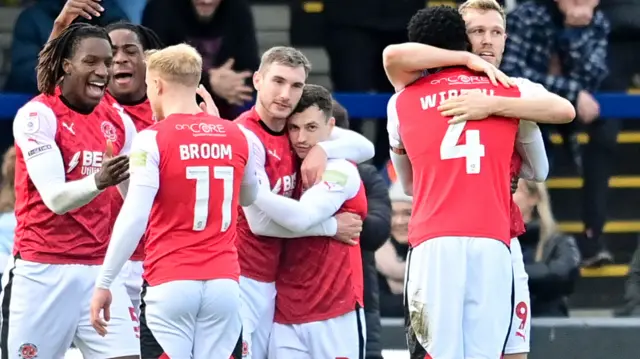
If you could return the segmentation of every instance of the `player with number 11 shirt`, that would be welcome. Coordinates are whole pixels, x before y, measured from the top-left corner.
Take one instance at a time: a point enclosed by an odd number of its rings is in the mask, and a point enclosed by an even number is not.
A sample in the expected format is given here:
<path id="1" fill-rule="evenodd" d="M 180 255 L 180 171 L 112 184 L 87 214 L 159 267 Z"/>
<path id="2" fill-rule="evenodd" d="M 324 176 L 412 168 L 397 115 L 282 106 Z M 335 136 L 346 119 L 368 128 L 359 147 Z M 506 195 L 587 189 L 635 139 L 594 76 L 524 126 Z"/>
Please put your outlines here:
<path id="1" fill-rule="evenodd" d="M 482 91 L 491 96 L 520 97 L 517 87 L 507 88 L 492 85 L 486 76 L 479 75 L 465 68 L 448 68 L 422 78 L 393 96 L 388 105 L 388 129 L 392 150 L 406 152 L 413 170 L 413 187 L 414 207 L 409 226 L 408 240 L 412 249 L 409 253 L 406 292 L 409 313 L 429 313 L 426 324 L 412 321 L 419 316 L 411 315 L 412 326 L 418 340 L 433 359 L 467 357 L 475 350 L 479 353 L 494 353 L 497 359 L 502 349 L 498 338 L 506 339 L 511 318 L 511 301 L 512 279 L 510 245 L 510 165 L 519 121 L 513 118 L 491 117 L 483 121 L 462 122 L 451 126 L 438 110 L 439 103 L 450 97 L 469 91 Z"/>
<path id="2" fill-rule="evenodd" d="M 100 311 L 109 309 L 109 287 L 135 249 L 146 228 L 143 290 L 141 296 L 140 330 L 141 356 L 145 358 L 240 358 L 242 354 L 239 275 L 240 269 L 236 247 L 237 206 L 252 204 L 259 190 L 251 150 L 254 145 L 237 124 L 201 112 L 194 99 L 200 78 L 202 59 L 194 48 L 183 44 L 165 48 L 150 55 L 147 60 L 147 92 L 153 109 L 160 121 L 137 135 L 132 146 L 129 190 L 116 223 L 92 303 L 92 324 L 101 335 L 106 334 L 106 324 L 100 317 Z"/>

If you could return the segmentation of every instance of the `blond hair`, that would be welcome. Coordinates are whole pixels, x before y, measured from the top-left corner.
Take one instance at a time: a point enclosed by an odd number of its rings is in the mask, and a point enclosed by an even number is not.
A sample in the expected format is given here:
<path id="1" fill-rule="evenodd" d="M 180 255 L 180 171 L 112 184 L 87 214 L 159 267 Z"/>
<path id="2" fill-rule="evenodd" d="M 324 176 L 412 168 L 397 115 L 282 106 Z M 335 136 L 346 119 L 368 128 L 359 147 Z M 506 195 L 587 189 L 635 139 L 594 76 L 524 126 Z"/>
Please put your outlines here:
<path id="1" fill-rule="evenodd" d="M 191 87 L 195 87 L 200 83 L 202 68 L 202 57 L 194 47 L 186 44 L 178 44 L 159 50 L 151 50 L 146 52 L 146 62 L 148 71 L 157 71 L 161 77 L 168 81 Z"/>
<path id="2" fill-rule="evenodd" d="M 258 71 L 261 71 L 265 69 L 270 65 L 274 63 L 294 68 L 303 67 L 307 76 L 311 69 L 311 63 L 301 51 L 292 47 L 280 46 L 269 48 L 262 56 L 260 66 Z"/>
<path id="3" fill-rule="evenodd" d="M 550 199 L 548 191 L 544 183 L 538 183 L 531 181 L 525 181 L 527 191 L 528 195 L 538 197 L 538 202 L 535 209 L 540 225 L 540 236 L 536 251 L 535 260 L 538 261 L 542 260 L 543 250 L 546 243 L 558 230 L 558 226 L 552 211 Z"/>
<path id="4" fill-rule="evenodd" d="M 495 0 L 468 0 L 459 6 L 459 13 L 464 16 L 464 14 L 468 9 L 472 9 L 482 11 L 496 11 L 500 14 L 504 21 L 506 27 L 506 15 L 504 10 L 502 6 Z"/>
<path id="5" fill-rule="evenodd" d="M 16 154 L 15 147 L 12 146 L 4 153 L 2 163 L 2 181 L 0 187 L 0 213 L 3 213 L 13 211 L 15 207 L 15 166 Z"/>

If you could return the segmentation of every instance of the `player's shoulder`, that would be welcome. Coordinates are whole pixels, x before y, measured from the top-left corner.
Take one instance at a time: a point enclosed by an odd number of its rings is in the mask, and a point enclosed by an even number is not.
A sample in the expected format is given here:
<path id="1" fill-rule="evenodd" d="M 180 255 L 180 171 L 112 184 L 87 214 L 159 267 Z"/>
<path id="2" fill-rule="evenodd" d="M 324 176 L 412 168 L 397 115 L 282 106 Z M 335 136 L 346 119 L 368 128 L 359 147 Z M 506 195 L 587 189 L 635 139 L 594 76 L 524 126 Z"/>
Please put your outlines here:
<path id="1" fill-rule="evenodd" d="M 43 126 L 55 128 L 57 124 L 57 117 L 54 110 L 50 104 L 42 101 L 37 97 L 22 106 L 16 113 L 13 124 L 15 130 L 21 131 L 27 134 L 36 132 Z"/>
<path id="2" fill-rule="evenodd" d="M 534 96 L 536 95 L 543 94 L 548 92 L 545 87 L 541 84 L 522 77 L 510 77 L 516 85 L 520 91 L 522 97 Z"/>

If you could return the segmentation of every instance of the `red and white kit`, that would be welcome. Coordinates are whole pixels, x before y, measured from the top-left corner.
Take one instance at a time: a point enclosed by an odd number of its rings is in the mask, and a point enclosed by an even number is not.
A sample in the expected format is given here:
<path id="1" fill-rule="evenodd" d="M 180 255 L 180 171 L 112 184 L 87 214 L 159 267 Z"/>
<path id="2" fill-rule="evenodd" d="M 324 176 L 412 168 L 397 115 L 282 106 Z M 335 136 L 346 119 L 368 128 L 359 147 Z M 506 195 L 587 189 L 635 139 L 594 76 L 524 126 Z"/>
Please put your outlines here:
<path id="1" fill-rule="evenodd" d="M 120 274 L 124 283 L 133 305 L 136 311 L 136 315 L 139 315 L 140 297 L 143 280 L 142 279 L 144 254 L 144 240 L 139 244 L 131 258 L 125 265 Z M 127 104 L 121 104 L 107 91 L 104 98 L 106 102 L 110 104 L 116 109 L 120 111 L 124 111 L 132 120 L 138 133 L 139 132 L 156 123 L 149 101 L 146 97 L 141 101 L 137 103 Z M 123 201 L 121 196 L 114 196 L 113 211 L 119 214 Z"/>
<path id="2" fill-rule="evenodd" d="M 510 331 L 504 350 L 504 354 L 511 354 L 528 353 L 530 346 L 530 328 L 531 324 L 530 297 L 528 282 L 528 276 L 525 270 L 521 247 L 517 237 L 525 232 L 525 226 L 520 210 L 512 200 L 511 205 L 511 226 L 510 230 L 511 242 L 511 251 L 514 281 L 514 309 Z M 549 170 L 549 165 L 542 136 L 536 124 L 532 122 L 521 120 L 515 148 L 510 165 L 511 177 L 518 177 L 528 180 L 533 180 L 537 178 L 546 178 Z M 513 78 L 519 89 L 523 98 L 530 98 L 548 94 L 547 90 L 541 85 L 522 78 Z"/>
<path id="3" fill-rule="evenodd" d="M 269 341 L 274 318 L 276 295 L 276 280 L 282 247 L 282 239 L 310 236 L 332 236 L 336 234 L 337 226 L 335 219 L 331 218 L 305 231 L 299 232 L 292 231 L 273 222 L 268 213 L 253 205 L 239 209 L 238 238 L 237 243 L 241 269 L 240 285 L 242 293 L 243 336 L 245 351 L 245 359 L 266 359 Z M 297 192 L 299 161 L 292 149 L 286 131 L 273 132 L 261 119 L 253 107 L 234 121 L 246 128 L 259 144 L 253 148 L 254 153 L 256 173 L 260 183 L 260 190 L 286 197 L 293 197 Z M 325 151 L 328 158 L 344 157 L 356 162 L 363 162 L 373 157 L 373 146 L 365 137 L 351 131 L 335 128 L 330 140 L 319 144 Z"/>
<path id="4" fill-rule="evenodd" d="M 116 216 L 111 206 L 115 196 L 121 196 L 115 189 L 98 191 L 94 175 L 101 167 L 107 141 L 112 141 L 115 154 L 128 153 L 135 128 L 130 119 L 103 101 L 90 113 L 82 113 L 67 104 L 57 92 L 55 96 L 39 95 L 25 105 L 17 112 L 13 125 L 13 132 L 16 143 L 16 208 L 17 226 L 15 235 L 14 258 L 3 281 L 1 349 L 5 358 L 22 358 L 26 352 L 32 357 L 61 358 L 73 341 L 87 358 L 104 358 L 139 355 L 138 326 L 129 297 L 123 283 L 117 279 L 113 284 L 113 300 L 108 336 L 103 338 L 96 333 L 90 322 L 89 306 L 93 293 L 93 287 L 105 255 L 111 230 L 112 218 Z"/>
<path id="5" fill-rule="evenodd" d="M 419 343 L 433 359 L 497 357 L 501 355 L 511 322 L 512 294 L 512 260 L 509 250 L 510 238 L 510 164 L 518 127 L 518 120 L 498 117 L 449 125 L 448 119 L 441 116 L 437 108 L 442 101 L 467 91 L 482 91 L 491 96 L 519 97 L 520 93 L 517 87 L 505 88 L 493 86 L 487 78 L 462 68 L 449 68 L 420 79 L 392 97 L 388 105 L 388 131 L 392 148 L 405 150 L 413 172 L 413 211 L 409 226 L 409 242 L 412 249 L 409 254 L 405 290 L 411 327 Z"/>
<path id="6" fill-rule="evenodd" d="M 269 358 L 364 358 L 365 326 L 363 311 L 363 279 L 360 246 L 344 244 L 326 236 L 311 237 L 286 240 L 276 283 L 277 290 L 275 322 L 270 341 Z M 261 191 L 254 204 L 270 215 L 274 222 L 292 231 L 303 232 L 328 220 L 337 212 L 355 213 L 364 219 L 367 213 L 366 195 L 356 166 L 347 160 L 329 160 L 322 180 L 304 193 L 298 201 Z"/>
<path id="7" fill-rule="evenodd" d="M 144 271 L 141 311 L 141 350 L 143 358 L 159 358 L 165 355 L 171 358 L 240 358 L 242 354 L 239 277 L 240 271 L 235 243 L 238 204 L 251 204 L 257 194 L 258 185 L 250 149 L 253 145 L 237 124 L 201 113 L 194 115 L 175 114 L 139 133 L 133 142 L 129 191 L 115 225 L 103 269 L 95 286 L 108 289 L 125 263 L 134 251 L 146 229 Z"/>

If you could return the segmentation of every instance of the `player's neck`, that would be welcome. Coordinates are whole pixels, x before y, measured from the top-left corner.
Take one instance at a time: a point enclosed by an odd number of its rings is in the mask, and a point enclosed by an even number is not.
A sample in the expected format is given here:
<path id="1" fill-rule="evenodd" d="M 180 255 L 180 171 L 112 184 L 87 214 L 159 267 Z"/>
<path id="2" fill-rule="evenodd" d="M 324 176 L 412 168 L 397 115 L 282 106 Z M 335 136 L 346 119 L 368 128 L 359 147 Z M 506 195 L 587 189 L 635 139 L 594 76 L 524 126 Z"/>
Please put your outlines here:
<path id="1" fill-rule="evenodd" d="M 168 101 L 165 101 L 162 105 L 165 118 L 175 114 L 194 114 L 201 113 L 202 109 L 198 105 L 195 99 L 195 93 L 176 92 L 176 93 L 167 94 L 166 96 L 172 100 Z"/>
<path id="2" fill-rule="evenodd" d="M 271 130 L 278 133 L 283 131 L 286 125 L 286 118 L 277 118 L 272 115 L 258 100 L 255 106 L 255 110 L 264 124 Z"/>

